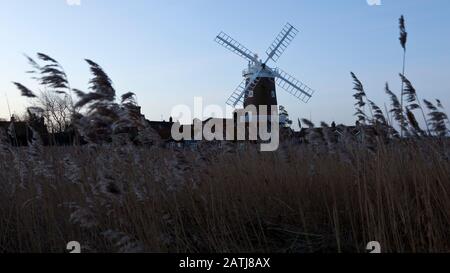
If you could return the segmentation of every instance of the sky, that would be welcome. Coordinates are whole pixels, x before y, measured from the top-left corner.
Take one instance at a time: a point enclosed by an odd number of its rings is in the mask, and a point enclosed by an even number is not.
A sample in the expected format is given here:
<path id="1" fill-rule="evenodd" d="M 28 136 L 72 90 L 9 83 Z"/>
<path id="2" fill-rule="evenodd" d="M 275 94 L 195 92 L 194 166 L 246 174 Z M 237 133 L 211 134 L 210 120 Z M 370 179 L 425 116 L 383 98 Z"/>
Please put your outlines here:
<path id="1" fill-rule="evenodd" d="M 215 43 L 214 38 L 222 30 L 261 57 L 284 25 L 288 22 L 295 26 L 300 32 L 277 63 L 269 62 L 268 66 L 278 66 L 312 88 L 317 92 L 307 105 L 279 89 L 277 93 L 279 104 L 284 105 L 294 121 L 298 118 L 309 118 L 317 123 L 321 121 L 354 124 L 353 87 L 350 71 L 354 72 L 364 84 L 368 97 L 383 107 L 390 102 L 384 92 L 384 86 L 387 81 L 396 93 L 400 93 L 401 83 L 398 75 L 402 65 L 402 50 L 399 43 L 398 19 L 403 13 L 409 35 L 406 73 L 422 98 L 431 99 L 440 98 L 445 106 L 450 107 L 450 86 L 447 81 L 450 74 L 450 16 L 450 0 L 379 0 L 381 5 L 369 5 L 367 0 L 162 0 L 79 0 L 51 0 L 1 0 L 0 17 L 0 117 L 9 118 L 7 98 L 12 112 L 20 115 L 31 102 L 21 97 L 11 82 L 18 81 L 32 88 L 37 87 L 25 71 L 30 70 L 23 53 L 32 56 L 38 52 L 45 53 L 60 61 L 69 77 L 71 86 L 83 90 L 88 90 L 89 68 L 83 59 L 89 58 L 100 64 L 112 79 L 118 95 L 131 91 L 135 93 L 146 117 L 152 120 L 168 119 L 173 108 L 178 105 L 194 106 L 194 97 L 202 97 L 204 106 L 214 104 L 225 108 L 225 101 L 242 80 L 242 71 L 247 65 L 246 61 Z"/>

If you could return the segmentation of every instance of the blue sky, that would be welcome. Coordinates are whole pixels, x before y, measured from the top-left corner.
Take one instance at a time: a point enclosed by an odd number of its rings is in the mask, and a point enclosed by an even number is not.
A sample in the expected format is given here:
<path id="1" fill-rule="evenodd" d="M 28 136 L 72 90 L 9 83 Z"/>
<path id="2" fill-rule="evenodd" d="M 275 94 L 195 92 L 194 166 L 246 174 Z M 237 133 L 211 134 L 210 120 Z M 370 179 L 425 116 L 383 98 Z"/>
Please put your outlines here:
<path id="1" fill-rule="evenodd" d="M 394 91 L 400 92 L 399 73 L 401 69 L 402 53 L 398 40 L 398 17 L 405 14 L 409 34 L 407 74 L 423 99 L 439 98 L 450 108 L 450 85 L 446 83 L 450 73 L 450 37 L 448 33 L 450 26 L 450 0 L 381 0 L 382 6 L 369 6 L 366 0 L 282 0 L 278 1 L 256 0 L 130 0 L 81 0 L 81 6 L 68 6 L 65 0 L 1 0 L 0 19 L 0 60 L 0 117 L 6 118 L 9 114 L 4 94 L 8 95 L 13 112 L 21 113 L 28 103 L 12 85 L 10 81 L 19 81 L 31 87 L 33 83 L 24 72 L 29 68 L 23 54 L 46 53 L 60 61 L 69 75 L 73 87 L 86 90 L 90 74 L 84 58 L 89 58 L 99 63 L 111 77 L 118 93 L 135 92 L 146 116 L 152 120 L 168 119 L 172 108 L 179 104 L 193 105 L 193 96 L 203 97 L 205 104 L 217 104 L 225 106 L 225 101 L 242 79 L 240 74 L 247 62 L 214 43 L 213 39 L 222 30 L 255 52 L 263 54 L 286 22 L 290 22 L 301 31 L 278 62 L 278 66 L 315 89 L 316 94 L 307 105 L 297 101 L 282 90 L 278 90 L 279 103 L 285 106 L 295 121 L 299 117 L 311 117 L 314 122 L 324 121 L 350 124 L 354 122 L 351 71 L 355 72 L 365 85 L 369 97 L 381 106 L 389 101 L 383 92 L 385 81 L 389 82 Z"/>

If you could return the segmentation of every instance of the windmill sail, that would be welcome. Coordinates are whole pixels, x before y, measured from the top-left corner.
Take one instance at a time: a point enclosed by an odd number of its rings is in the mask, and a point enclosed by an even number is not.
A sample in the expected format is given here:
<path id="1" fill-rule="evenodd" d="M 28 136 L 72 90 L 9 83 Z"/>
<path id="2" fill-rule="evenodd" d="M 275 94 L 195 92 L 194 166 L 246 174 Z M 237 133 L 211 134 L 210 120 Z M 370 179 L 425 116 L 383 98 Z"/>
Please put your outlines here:
<path id="1" fill-rule="evenodd" d="M 280 69 L 277 69 L 275 73 L 276 73 L 276 81 L 277 85 L 295 97 L 302 101 L 306 103 L 310 100 L 315 91 L 310 88 L 306 85 Z"/>
<path id="2" fill-rule="evenodd" d="M 238 104 L 243 102 L 246 95 L 255 88 L 260 80 L 259 76 L 262 70 L 261 68 L 260 70 L 251 77 L 250 80 L 244 79 L 241 83 L 235 90 L 229 98 L 226 103 L 231 106 L 234 107 Z"/>
<path id="3" fill-rule="evenodd" d="M 288 46 L 299 32 L 297 29 L 288 23 L 287 23 L 282 30 L 275 40 L 266 52 L 268 56 L 268 60 L 271 59 L 276 62 L 277 62 L 280 57 L 284 52 Z"/>
<path id="4" fill-rule="evenodd" d="M 240 56 L 249 61 L 256 62 L 258 62 L 257 58 L 256 58 L 254 53 L 249 50 L 238 42 L 223 32 L 221 32 L 215 39 L 216 42 L 236 54 Z"/>
<path id="5" fill-rule="evenodd" d="M 238 104 L 241 103 L 243 103 L 243 98 L 242 93 L 243 95 L 246 85 L 246 80 L 244 79 L 239 85 L 228 99 L 226 103 L 226 104 L 231 106 L 234 107 Z"/>

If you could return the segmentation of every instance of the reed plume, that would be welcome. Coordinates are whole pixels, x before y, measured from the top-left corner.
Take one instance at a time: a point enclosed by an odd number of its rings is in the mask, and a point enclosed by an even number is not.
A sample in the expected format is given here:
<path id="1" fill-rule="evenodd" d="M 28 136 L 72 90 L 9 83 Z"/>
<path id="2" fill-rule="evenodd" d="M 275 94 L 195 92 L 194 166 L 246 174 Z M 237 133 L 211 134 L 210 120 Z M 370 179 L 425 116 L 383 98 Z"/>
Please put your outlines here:
<path id="1" fill-rule="evenodd" d="M 429 120 L 429 124 L 430 122 L 432 128 L 436 135 L 440 137 L 444 137 L 448 135 L 448 130 L 446 124 L 448 118 L 446 114 L 438 109 L 434 104 L 429 101 L 424 99 L 424 102 L 429 111 L 428 116 L 430 117 Z"/>
<path id="2" fill-rule="evenodd" d="M 70 103 L 71 111 L 76 111 L 73 108 L 73 104 L 72 89 L 71 89 L 67 74 L 62 66 L 58 61 L 51 57 L 43 53 L 37 53 L 37 57 L 40 61 L 44 62 L 44 65 L 40 65 L 37 61 L 27 55 L 25 55 L 29 63 L 32 68 L 32 70 L 26 72 L 32 75 L 32 79 L 36 80 L 36 81 L 46 89 L 57 94 L 68 96 Z"/>
<path id="3" fill-rule="evenodd" d="M 53 89 L 58 93 L 66 94 L 65 90 L 69 90 L 69 82 L 66 74 L 62 66 L 54 59 L 43 53 L 38 53 L 38 58 L 44 61 L 49 63 L 40 68 L 40 84 L 46 86 Z"/>
<path id="4" fill-rule="evenodd" d="M 361 82 L 353 72 L 351 72 L 351 76 L 353 79 L 354 86 L 353 88 L 356 92 L 353 96 L 356 100 L 357 101 L 355 104 L 356 110 L 355 117 L 356 115 L 358 121 L 363 124 L 366 124 L 367 116 L 365 112 L 365 107 L 366 103 L 365 100 L 366 94 L 362 83 Z"/>
<path id="5" fill-rule="evenodd" d="M 16 82 L 13 82 L 14 85 L 21 91 L 21 95 L 25 97 L 31 98 L 35 98 L 37 97 L 34 93 L 33 91 L 32 91 L 28 88 L 20 83 Z"/>
<path id="6" fill-rule="evenodd" d="M 380 125 L 388 126 L 387 120 L 382 110 L 381 109 L 377 104 L 372 101 L 368 99 L 369 100 L 367 100 L 373 113 L 373 118 L 372 123 L 375 124 L 382 124 Z"/>
<path id="7" fill-rule="evenodd" d="M 418 136 L 426 136 L 426 134 L 420 127 L 414 114 L 411 110 L 407 108 L 406 111 L 406 115 L 409 123 L 412 128 L 415 135 Z"/>
<path id="8" fill-rule="evenodd" d="M 436 98 L 436 103 L 439 109 L 440 108 L 442 112 L 443 113 L 444 113 L 446 117 L 446 120 L 450 127 L 450 118 L 449 120 L 448 115 L 445 108 L 442 103 L 441 100 L 437 99 Z"/>
<path id="9" fill-rule="evenodd" d="M 406 49 L 408 34 L 406 31 L 404 15 L 401 15 L 399 22 L 400 35 L 399 40 L 403 50 L 403 56 L 402 71 L 401 75 L 405 75 L 406 65 Z M 401 95 L 400 103 L 402 111 L 403 111 L 404 105 L 404 96 L 403 92 L 404 86 L 404 81 L 402 81 L 401 86 Z M 404 128 L 402 126 L 401 137 L 403 137 L 403 130 Z M 402 116 L 402 119 L 404 119 L 404 116 Z M 404 123 L 404 121 L 401 122 Z"/>
<path id="10" fill-rule="evenodd" d="M 315 127 L 314 123 L 311 121 L 307 119 L 303 118 L 302 120 L 301 118 L 301 122 L 307 126 L 312 129 L 313 128 Z"/>
<path id="11" fill-rule="evenodd" d="M 405 19 L 403 15 L 402 15 L 399 20 L 400 38 L 399 36 L 400 43 L 403 49 L 406 51 L 406 47 L 408 34 L 406 31 L 405 23 Z"/>
<path id="12" fill-rule="evenodd" d="M 407 127 L 408 125 L 405 119 L 404 112 L 400 102 L 396 94 L 391 91 L 387 82 L 385 86 L 385 91 L 386 93 L 389 97 L 391 101 L 391 108 L 389 112 L 393 114 L 394 119 L 397 123 L 399 126 L 401 130 L 401 132 L 407 132 Z"/>
<path id="13" fill-rule="evenodd" d="M 417 94 L 416 90 L 410 81 L 403 74 L 399 74 L 401 79 L 404 84 L 404 88 L 402 92 L 403 95 L 406 96 L 406 101 L 410 104 L 406 106 L 409 110 L 414 111 L 412 110 L 418 109 L 421 111 L 425 125 L 426 125 L 428 134 L 431 134 L 430 129 L 426 118 L 425 113 Z"/>
<path id="14" fill-rule="evenodd" d="M 89 65 L 93 77 L 90 81 L 90 89 L 97 94 L 101 94 L 103 99 L 112 102 L 115 100 L 116 93 L 114 88 L 112 85 L 112 81 L 102 68 L 96 63 L 92 60 L 86 59 L 86 61 Z"/>

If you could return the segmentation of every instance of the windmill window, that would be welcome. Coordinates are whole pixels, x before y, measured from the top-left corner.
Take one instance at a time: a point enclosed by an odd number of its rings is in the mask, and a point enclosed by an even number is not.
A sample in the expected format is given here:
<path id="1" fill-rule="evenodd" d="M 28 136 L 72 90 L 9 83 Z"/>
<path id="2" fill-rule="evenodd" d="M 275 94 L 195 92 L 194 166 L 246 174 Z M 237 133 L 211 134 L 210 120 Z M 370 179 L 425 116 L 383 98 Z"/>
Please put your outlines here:
<path id="1" fill-rule="evenodd" d="M 271 91 L 271 94 L 272 98 L 275 98 L 275 91 L 273 91 L 275 90 Z"/>
<path id="2" fill-rule="evenodd" d="M 252 98 L 254 96 L 254 92 L 253 91 L 249 91 L 248 96 L 248 97 Z"/>

